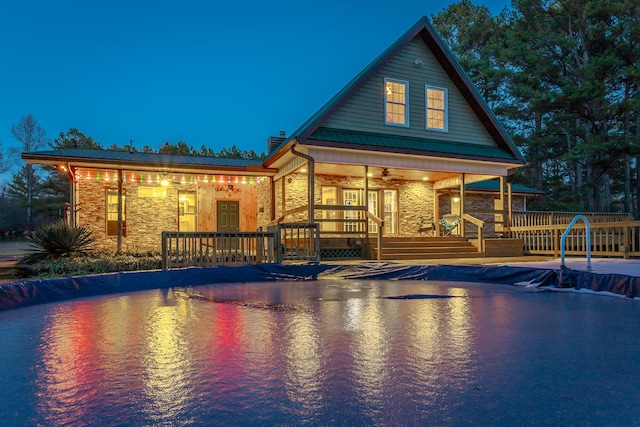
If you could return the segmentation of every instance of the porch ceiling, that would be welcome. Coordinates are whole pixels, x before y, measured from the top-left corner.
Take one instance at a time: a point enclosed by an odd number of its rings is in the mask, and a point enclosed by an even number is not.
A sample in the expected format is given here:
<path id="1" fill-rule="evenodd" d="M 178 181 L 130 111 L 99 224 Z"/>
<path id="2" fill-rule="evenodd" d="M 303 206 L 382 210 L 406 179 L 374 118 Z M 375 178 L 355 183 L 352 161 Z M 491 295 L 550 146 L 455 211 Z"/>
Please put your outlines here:
<path id="1" fill-rule="evenodd" d="M 376 167 L 370 166 L 368 170 L 372 178 L 381 178 L 383 170 L 387 169 L 392 180 L 428 181 L 432 183 L 451 178 L 460 177 L 459 173 L 418 170 L 412 169 L 390 168 Z M 315 166 L 315 173 L 320 175 L 349 176 L 363 176 L 364 172 L 364 167 L 359 165 L 337 164 L 331 163 L 324 163 L 318 162 Z"/>

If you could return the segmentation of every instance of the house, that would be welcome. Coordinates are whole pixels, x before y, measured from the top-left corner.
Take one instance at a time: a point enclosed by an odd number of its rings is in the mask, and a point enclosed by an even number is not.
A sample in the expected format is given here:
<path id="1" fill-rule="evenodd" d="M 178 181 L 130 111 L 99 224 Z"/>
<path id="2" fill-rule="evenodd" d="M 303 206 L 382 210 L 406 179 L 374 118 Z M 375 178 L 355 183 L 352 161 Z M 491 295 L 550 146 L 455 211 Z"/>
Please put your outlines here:
<path id="1" fill-rule="evenodd" d="M 29 163 L 58 165 L 68 170 L 72 187 L 72 220 L 92 230 L 103 248 L 133 250 L 159 249 L 161 231 L 250 231 L 280 222 L 318 223 L 333 257 L 364 256 L 359 243 L 370 234 L 409 238 L 421 235 L 425 223 L 437 224 L 445 213 L 455 213 L 460 219 L 457 235 L 479 235 L 486 222 L 473 214 L 489 215 L 498 226 L 507 220 L 514 193 L 507 190 L 505 179 L 515 168 L 523 166 L 525 160 L 428 21 L 424 16 L 293 133 L 269 138 L 269 156 L 261 165 L 253 161 L 80 149 L 67 149 L 24 153 L 22 157 Z M 482 194 L 485 212 L 470 211 L 470 200 Z M 472 186 L 495 179 L 495 191 L 477 191 Z M 429 234 L 440 235 L 440 227 L 430 227 Z"/>

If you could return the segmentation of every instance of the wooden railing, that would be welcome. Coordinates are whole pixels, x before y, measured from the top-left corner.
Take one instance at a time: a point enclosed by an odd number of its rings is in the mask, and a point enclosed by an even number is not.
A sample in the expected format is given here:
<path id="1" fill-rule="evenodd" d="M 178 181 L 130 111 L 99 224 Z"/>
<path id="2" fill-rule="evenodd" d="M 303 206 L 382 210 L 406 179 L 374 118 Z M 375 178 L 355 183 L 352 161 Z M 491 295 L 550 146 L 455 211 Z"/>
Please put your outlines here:
<path id="1" fill-rule="evenodd" d="M 320 262 L 320 250 L 319 229 L 318 224 L 296 223 L 281 223 L 274 226 L 269 226 L 269 232 L 276 236 L 276 252 L 280 254 L 281 260 L 294 261 L 309 261 Z"/>
<path id="2" fill-rule="evenodd" d="M 627 221 L 591 222 L 590 226 L 591 254 L 597 256 L 636 257 L 640 256 L 640 221 Z M 508 237 L 524 239 L 525 254 L 538 255 L 551 255 L 558 258 L 560 251 L 560 237 L 568 227 L 568 223 L 563 224 L 528 226 L 515 226 L 504 229 Z M 565 251 L 566 255 L 586 255 L 587 247 L 586 228 L 585 224 L 575 224 L 566 238 Z"/>
<path id="3" fill-rule="evenodd" d="M 470 222 L 477 227 L 477 241 L 476 245 L 479 252 L 484 252 L 483 243 L 483 238 L 482 231 L 485 225 L 485 223 L 479 219 L 472 216 L 468 214 L 463 214 L 462 218 L 466 221 Z"/>
<path id="4" fill-rule="evenodd" d="M 272 263 L 281 261 L 277 249 L 276 234 L 268 232 L 166 232 L 162 233 L 162 269 L 178 268 L 194 266 L 206 267 L 220 265 L 240 265 L 256 263 Z"/>
<path id="5" fill-rule="evenodd" d="M 614 222 L 623 221 L 629 221 L 632 219 L 630 214 L 626 213 L 595 213 L 573 212 L 556 212 L 534 211 L 512 211 L 510 227 L 532 227 L 552 225 L 563 224 L 569 224 L 575 216 L 581 214 L 586 216 L 590 223 Z"/>
<path id="6" fill-rule="evenodd" d="M 289 260 L 302 260 L 319 262 L 320 258 L 318 224 L 293 223 L 293 224 L 284 223 L 270 227 L 268 231 L 240 232 L 162 232 L 162 269 L 194 267 L 205 267 L 223 265 L 238 265 L 262 263 L 276 263 Z"/>

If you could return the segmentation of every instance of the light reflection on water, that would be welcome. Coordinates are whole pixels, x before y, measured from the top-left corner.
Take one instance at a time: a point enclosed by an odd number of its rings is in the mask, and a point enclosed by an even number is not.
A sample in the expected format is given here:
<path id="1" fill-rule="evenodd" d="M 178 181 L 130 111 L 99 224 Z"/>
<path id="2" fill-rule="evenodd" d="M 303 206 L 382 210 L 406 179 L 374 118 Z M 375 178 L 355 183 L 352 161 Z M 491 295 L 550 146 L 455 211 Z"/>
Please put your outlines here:
<path id="1" fill-rule="evenodd" d="M 179 297 L 168 291 L 149 291 L 44 305 L 0 313 L 0 339 L 12 345 L 0 347 L 0 360 L 6 361 L 1 377 L 0 425 L 271 425 L 276 424 L 371 425 L 562 424 L 633 424 L 640 417 L 640 411 L 628 396 L 639 396 L 640 374 L 632 369 L 640 353 L 635 337 L 640 321 L 638 302 L 614 298 L 544 293 L 504 286 L 410 282 L 324 282 L 195 286 L 191 292 L 218 299 L 258 301 L 297 307 L 296 311 L 279 311 Z M 442 297 L 398 300 L 383 297 L 413 294 Z M 612 316 L 625 319 L 624 324 L 612 320 Z"/>

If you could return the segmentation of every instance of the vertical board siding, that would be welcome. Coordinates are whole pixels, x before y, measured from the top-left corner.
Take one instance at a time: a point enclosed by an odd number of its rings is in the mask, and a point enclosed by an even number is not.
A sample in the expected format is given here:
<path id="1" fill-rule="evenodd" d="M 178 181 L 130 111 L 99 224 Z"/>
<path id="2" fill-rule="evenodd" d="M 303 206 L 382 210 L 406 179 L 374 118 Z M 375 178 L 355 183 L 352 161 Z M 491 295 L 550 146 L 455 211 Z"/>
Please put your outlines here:
<path id="1" fill-rule="evenodd" d="M 245 184 L 234 184 L 232 190 L 229 190 L 227 184 L 205 183 L 199 182 L 197 195 L 198 203 L 198 231 L 206 232 L 213 231 L 217 231 L 217 219 L 216 205 L 218 200 L 230 200 L 239 201 L 239 206 L 240 212 L 239 221 L 240 231 L 256 231 L 258 222 L 257 217 L 258 208 L 257 205 L 257 190 L 255 185 Z"/>
<path id="2" fill-rule="evenodd" d="M 403 49 L 377 72 L 373 73 L 365 83 L 330 117 L 321 125 L 324 127 L 441 140 L 495 146 L 496 144 L 459 91 L 422 40 L 416 37 Z M 385 125 L 384 108 L 384 77 L 409 81 L 409 128 Z M 425 85 L 446 88 L 448 92 L 448 132 L 426 130 L 426 112 Z M 420 66 L 415 65 L 415 59 L 421 59 L 424 63 Z"/>

